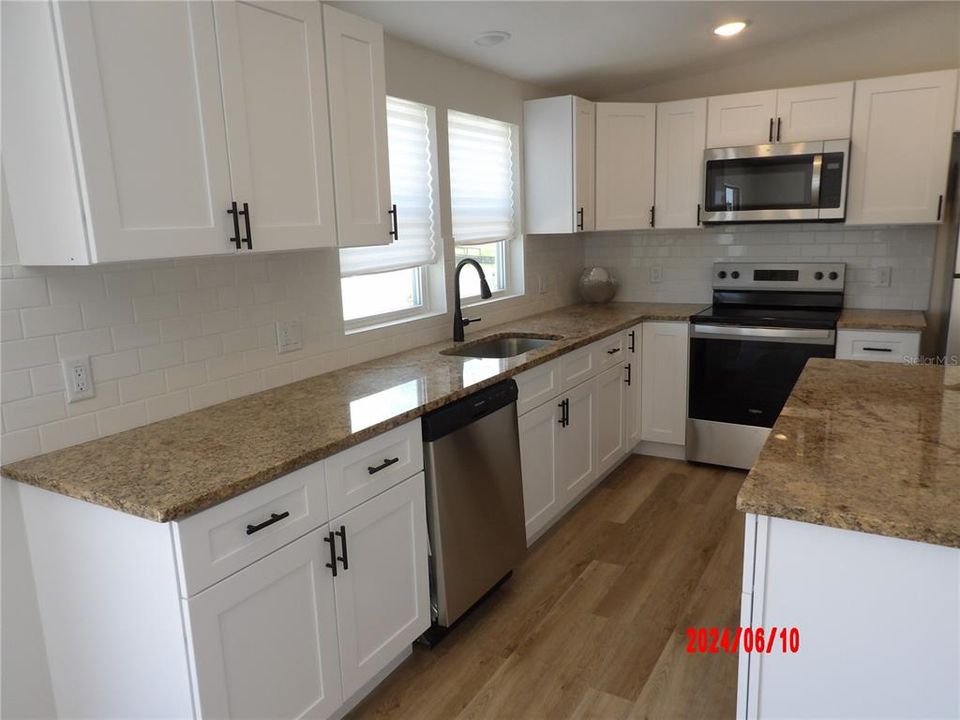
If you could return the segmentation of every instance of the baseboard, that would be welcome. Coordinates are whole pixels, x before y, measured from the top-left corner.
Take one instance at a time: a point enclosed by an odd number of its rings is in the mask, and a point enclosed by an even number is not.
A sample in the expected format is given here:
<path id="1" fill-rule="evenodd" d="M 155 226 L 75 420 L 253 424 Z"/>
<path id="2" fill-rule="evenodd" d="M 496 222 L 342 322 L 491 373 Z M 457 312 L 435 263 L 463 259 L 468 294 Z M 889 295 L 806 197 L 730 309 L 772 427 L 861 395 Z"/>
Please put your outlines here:
<path id="1" fill-rule="evenodd" d="M 678 445 L 665 443 L 646 441 L 642 441 L 633 451 L 636 454 L 681 460 L 686 460 L 686 449 L 685 445 Z"/>
<path id="2" fill-rule="evenodd" d="M 330 718 L 330 720 L 341 720 L 363 700 L 405 660 L 412 655 L 412 645 L 407 647 L 400 654 L 340 706 L 336 712 Z"/>

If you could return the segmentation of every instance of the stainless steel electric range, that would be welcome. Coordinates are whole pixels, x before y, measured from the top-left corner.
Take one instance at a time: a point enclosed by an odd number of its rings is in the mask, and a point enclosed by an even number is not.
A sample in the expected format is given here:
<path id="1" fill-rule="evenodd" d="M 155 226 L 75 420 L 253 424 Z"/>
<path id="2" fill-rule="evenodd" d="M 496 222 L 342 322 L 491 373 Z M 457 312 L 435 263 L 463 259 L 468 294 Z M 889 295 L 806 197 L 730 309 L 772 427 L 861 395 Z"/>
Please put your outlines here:
<path id="1" fill-rule="evenodd" d="M 746 263 L 726 262 L 713 265 L 713 306 L 691 317 L 687 460 L 750 469 L 809 357 L 835 357 L 836 323 L 843 307 L 844 263 Z"/>

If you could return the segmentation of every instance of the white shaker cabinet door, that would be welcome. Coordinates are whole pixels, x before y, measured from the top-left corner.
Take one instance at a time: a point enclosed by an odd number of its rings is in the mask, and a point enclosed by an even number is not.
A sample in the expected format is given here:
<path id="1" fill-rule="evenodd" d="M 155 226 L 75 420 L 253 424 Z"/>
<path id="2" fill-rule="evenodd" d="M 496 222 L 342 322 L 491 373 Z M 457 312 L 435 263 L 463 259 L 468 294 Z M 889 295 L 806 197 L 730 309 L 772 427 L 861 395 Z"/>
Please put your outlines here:
<path id="1" fill-rule="evenodd" d="M 195 677 L 198 715 L 205 718 L 327 718 L 339 707 L 342 699 L 339 671 L 333 577 L 326 565 L 329 555 L 326 527 L 319 528 L 187 600 L 183 601 Z"/>
<path id="2" fill-rule="evenodd" d="M 626 397 L 624 405 L 624 422 L 626 438 L 625 450 L 629 452 L 641 441 L 641 383 L 642 373 L 641 369 L 642 333 L 642 324 L 634 327 L 625 333 L 625 344 L 627 355 L 625 359 L 630 367 L 627 377 Z"/>
<path id="3" fill-rule="evenodd" d="M 565 503 L 571 501 L 583 492 L 597 476 L 598 468 L 597 450 L 598 414 L 598 402 L 596 377 L 575 387 L 561 397 L 568 401 L 566 426 L 561 428 L 557 439 L 558 443 L 557 467 L 561 489 L 561 495 Z"/>
<path id="4" fill-rule="evenodd" d="M 391 242 L 391 209 L 387 139 L 385 73 L 383 31 L 380 25 L 324 4 L 323 13 L 326 59 L 339 245 L 343 247 L 385 245 Z"/>
<path id="5" fill-rule="evenodd" d="M 69 2 L 52 4 L 61 26 L 62 58 L 80 168 L 80 182 L 85 194 L 91 263 L 212 254 L 235 251 L 228 239 L 233 232 L 227 211 L 232 200 L 212 2 Z"/>
<path id="6" fill-rule="evenodd" d="M 653 218 L 655 166 L 656 103 L 597 103 L 596 108 L 596 230 L 640 229 L 651 227 Z"/>
<path id="7" fill-rule="evenodd" d="M 528 545 L 558 515 L 564 504 L 557 466 L 558 448 L 558 436 L 563 411 L 559 408 L 560 398 L 555 398 L 519 416 L 519 434 L 526 534 Z"/>
<path id="8" fill-rule="evenodd" d="M 688 343 L 689 325 L 685 322 L 649 322 L 643 324 L 641 403 L 642 412 L 641 425 L 641 438 L 646 441 L 684 445 L 687 413 L 688 361 Z"/>
<path id="9" fill-rule="evenodd" d="M 707 99 L 697 99 L 661 103 L 657 104 L 655 221 L 658 228 L 691 228 L 700 226 L 700 205 L 704 193 L 703 174 L 706 137 Z"/>
<path id="10" fill-rule="evenodd" d="M 856 85 L 851 143 L 850 173 L 846 220 L 848 224 L 906 223 L 932 223 L 940 220 L 946 186 L 957 85 L 957 70 L 942 71 L 860 81 Z"/>
<path id="11" fill-rule="evenodd" d="M 234 194 L 241 207 L 246 203 L 251 225 L 249 250 L 269 251 L 336 246 L 336 229 L 325 67 L 322 7 L 319 3 L 293 2 L 253 2 L 238 0 L 214 2 L 221 59 L 221 71 Z M 241 238 L 248 238 L 245 223 L 241 221 Z"/>
<path id="12" fill-rule="evenodd" d="M 779 142 L 798 142 L 848 138 L 850 134 L 854 89 L 853 81 L 820 85 L 782 89 L 778 91 L 777 106 L 777 125 L 775 129 L 775 139 Z"/>
<path id="13" fill-rule="evenodd" d="M 577 231 L 593 231 L 595 227 L 595 172 L 596 150 L 596 104 L 578 97 L 573 98 L 574 114 L 574 206 L 575 210 L 574 225 Z"/>
<path id="14" fill-rule="evenodd" d="M 598 412 L 597 417 L 597 427 L 598 445 L 597 449 L 598 473 L 602 474 L 616 464 L 624 456 L 625 435 L 625 414 L 627 362 L 621 362 L 601 373 L 597 379 Z"/>
<path id="15" fill-rule="evenodd" d="M 384 668 L 430 626 L 430 602 L 424 476 L 421 472 L 353 509 L 331 522 L 341 562 L 335 582 L 335 588 L 343 690 L 345 699 L 350 697 Z"/>
<path id="16" fill-rule="evenodd" d="M 774 141 L 775 119 L 777 104 L 777 90 L 764 91 L 709 97 L 708 102 L 707 133 L 707 148 L 730 147 L 761 144 Z"/>

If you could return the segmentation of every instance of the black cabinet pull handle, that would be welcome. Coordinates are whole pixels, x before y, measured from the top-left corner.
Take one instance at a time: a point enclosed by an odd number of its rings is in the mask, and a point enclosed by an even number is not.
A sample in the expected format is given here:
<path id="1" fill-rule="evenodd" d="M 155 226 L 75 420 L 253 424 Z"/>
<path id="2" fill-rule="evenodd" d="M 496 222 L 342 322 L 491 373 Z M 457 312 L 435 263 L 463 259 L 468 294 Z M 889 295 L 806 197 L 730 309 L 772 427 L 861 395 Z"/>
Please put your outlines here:
<path id="1" fill-rule="evenodd" d="M 234 237 L 230 238 L 229 241 L 235 244 L 237 249 L 241 249 L 241 242 L 239 218 L 237 202 L 233 201 L 231 205 L 231 208 L 226 211 L 233 216 L 234 233 Z"/>
<path id="2" fill-rule="evenodd" d="M 252 525 L 248 524 L 246 528 L 246 534 L 251 535 L 281 520 L 286 518 L 290 515 L 289 511 L 285 511 L 279 514 L 275 513 L 272 513 L 270 519 L 256 525 Z"/>
<path id="3" fill-rule="evenodd" d="M 383 470 L 388 467 L 399 462 L 400 458 L 395 456 L 394 458 L 384 459 L 383 463 L 377 466 L 368 466 L 368 473 L 371 475 Z"/>
<path id="4" fill-rule="evenodd" d="M 388 211 L 388 214 L 392 215 L 392 230 L 388 234 L 392 237 L 394 241 L 398 240 L 398 219 L 397 208 L 396 204 L 393 204 L 391 210 Z"/>
<path id="5" fill-rule="evenodd" d="M 937 220 L 939 222 L 942 216 L 943 200 L 944 196 L 940 193 L 938 201 Z"/>
<path id="6" fill-rule="evenodd" d="M 337 558 L 335 546 L 335 534 L 331 530 L 323 540 L 323 541 L 329 544 L 330 552 L 330 562 L 325 563 L 326 567 L 331 569 L 333 577 L 337 576 Z"/>
<path id="7" fill-rule="evenodd" d="M 865 347 L 862 349 L 866 351 L 881 352 L 892 352 L 892 348 Z"/>
<path id="8" fill-rule="evenodd" d="M 697 205 L 696 218 L 696 222 L 697 226 L 701 226 L 701 205 L 699 202 Z"/>
<path id="9" fill-rule="evenodd" d="M 655 227 L 655 205 L 652 205 L 650 209 L 650 227 Z"/>
<path id="10" fill-rule="evenodd" d="M 781 138 L 781 130 L 782 118 L 778 117 L 777 120 L 776 138 L 777 142 L 780 142 Z"/>
<path id="11" fill-rule="evenodd" d="M 238 213 L 244 216 L 246 234 L 246 238 L 242 241 L 247 244 L 248 249 L 252 250 L 252 241 L 251 224 L 249 206 L 247 202 L 243 202 L 243 209 Z"/>
<path id="12" fill-rule="evenodd" d="M 625 381 L 626 385 L 631 386 L 632 384 L 632 364 L 628 364 L 624 367 L 627 372 Z"/>
<path id="13" fill-rule="evenodd" d="M 771 116 L 769 123 L 768 142 L 773 142 L 773 136 L 774 120 Z"/>
<path id="14" fill-rule="evenodd" d="M 581 231 L 584 229 L 584 208 L 580 207 L 577 212 L 578 221 L 577 225 L 577 229 Z"/>
<path id="15" fill-rule="evenodd" d="M 341 538 L 342 554 L 336 558 L 343 564 L 343 570 L 348 570 L 348 558 L 345 526 L 341 525 L 339 530 L 334 533 Z"/>
<path id="16" fill-rule="evenodd" d="M 609 356 L 617 353 L 620 352 L 621 348 L 617 347 L 606 351 Z"/>
<path id="17" fill-rule="evenodd" d="M 569 399 L 565 399 L 558 404 L 561 409 L 561 418 L 559 422 L 563 428 L 569 425 Z"/>
<path id="18" fill-rule="evenodd" d="M 631 353 L 636 351 L 635 343 L 636 337 L 636 331 L 630 331 L 629 335 L 630 339 L 629 350 Z"/>

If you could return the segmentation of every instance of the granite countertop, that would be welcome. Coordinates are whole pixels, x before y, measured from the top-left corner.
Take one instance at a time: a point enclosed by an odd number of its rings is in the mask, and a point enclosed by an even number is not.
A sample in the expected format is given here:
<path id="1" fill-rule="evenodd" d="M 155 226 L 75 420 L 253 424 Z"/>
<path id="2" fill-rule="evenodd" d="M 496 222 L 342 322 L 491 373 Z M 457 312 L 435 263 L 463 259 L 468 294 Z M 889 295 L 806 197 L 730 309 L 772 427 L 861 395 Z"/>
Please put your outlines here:
<path id="1" fill-rule="evenodd" d="M 911 310 L 889 310 L 845 308 L 840 315 L 837 325 L 839 329 L 869 329 L 893 331 L 923 331 L 926 327 L 924 312 Z"/>
<path id="2" fill-rule="evenodd" d="M 506 333 L 538 334 L 559 338 L 549 346 L 506 359 L 474 359 L 439 354 L 454 345 L 448 341 L 363 363 L 8 465 L 0 470 L 5 477 L 159 522 L 180 519 L 382 433 L 470 393 L 645 320 L 683 321 L 706 306 L 702 304 L 644 303 L 613 303 L 605 305 L 574 305 L 501 325 L 468 337 L 467 344 Z"/>
<path id="3" fill-rule="evenodd" d="M 873 362 L 810 359 L 738 495 L 737 506 L 742 511 L 952 547 L 960 548 L 960 366 L 919 366 Z"/>

